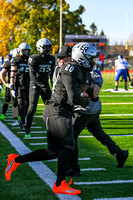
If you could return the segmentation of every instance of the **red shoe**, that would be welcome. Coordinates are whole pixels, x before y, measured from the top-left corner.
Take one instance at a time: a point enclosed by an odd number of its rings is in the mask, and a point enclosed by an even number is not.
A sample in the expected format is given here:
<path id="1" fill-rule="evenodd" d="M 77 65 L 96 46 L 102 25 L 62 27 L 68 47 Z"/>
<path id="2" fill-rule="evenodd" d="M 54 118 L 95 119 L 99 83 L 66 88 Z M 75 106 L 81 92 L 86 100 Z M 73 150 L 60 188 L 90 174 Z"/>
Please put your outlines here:
<path id="1" fill-rule="evenodd" d="M 12 172 L 15 171 L 18 166 L 19 164 L 20 166 L 20 163 L 16 163 L 15 160 L 15 158 L 19 156 L 19 155 L 14 154 L 10 154 L 6 157 L 8 157 L 7 162 L 8 160 L 7 168 L 5 170 L 5 177 L 7 181 L 9 181 L 11 177 Z"/>
<path id="2" fill-rule="evenodd" d="M 76 195 L 80 194 L 82 192 L 80 190 L 74 189 L 68 186 L 70 185 L 67 185 L 71 183 L 69 182 L 70 183 L 66 183 L 66 182 L 64 179 L 61 183 L 61 185 L 57 187 L 56 184 L 57 183 L 54 183 L 53 192 L 54 193 L 59 193 L 63 194 Z"/>

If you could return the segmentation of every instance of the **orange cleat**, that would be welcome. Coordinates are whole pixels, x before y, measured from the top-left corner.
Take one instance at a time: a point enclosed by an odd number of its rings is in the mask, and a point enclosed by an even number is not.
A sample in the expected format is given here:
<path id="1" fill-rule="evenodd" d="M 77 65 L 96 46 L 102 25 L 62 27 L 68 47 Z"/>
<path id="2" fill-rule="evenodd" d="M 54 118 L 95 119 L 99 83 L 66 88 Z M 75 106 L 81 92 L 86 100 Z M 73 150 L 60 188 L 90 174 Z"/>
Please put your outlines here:
<path id="1" fill-rule="evenodd" d="M 53 192 L 54 193 L 59 193 L 63 194 L 76 195 L 80 194 L 82 192 L 80 190 L 74 189 L 68 186 L 71 184 L 71 179 L 69 183 L 66 183 L 66 181 L 64 179 L 61 183 L 61 185 L 57 187 L 56 184 L 57 183 L 54 183 Z"/>
<path id="2" fill-rule="evenodd" d="M 16 163 L 15 160 L 15 158 L 19 156 L 19 155 L 14 154 L 10 154 L 6 157 L 8 157 L 7 162 L 8 160 L 7 168 L 5 170 L 5 177 L 7 181 L 10 181 L 11 175 L 13 171 L 15 171 L 18 166 L 19 164 L 20 166 L 20 163 Z"/>

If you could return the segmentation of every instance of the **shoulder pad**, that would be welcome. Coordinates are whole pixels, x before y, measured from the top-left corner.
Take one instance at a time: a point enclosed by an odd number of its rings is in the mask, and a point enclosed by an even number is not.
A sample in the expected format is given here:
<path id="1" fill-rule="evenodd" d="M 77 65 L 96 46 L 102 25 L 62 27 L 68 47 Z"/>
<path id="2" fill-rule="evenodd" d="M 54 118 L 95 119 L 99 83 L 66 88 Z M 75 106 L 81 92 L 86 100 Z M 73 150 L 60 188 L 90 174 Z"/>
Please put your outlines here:
<path id="1" fill-rule="evenodd" d="M 28 60 L 28 64 L 32 65 L 34 63 L 38 62 L 40 55 L 38 54 L 33 54 L 35 55 L 31 55 Z"/>
<path id="2" fill-rule="evenodd" d="M 11 66 L 13 66 L 17 65 L 17 64 L 20 60 L 21 58 L 17 56 L 15 57 L 13 57 L 10 62 L 11 62 Z"/>
<path id="3" fill-rule="evenodd" d="M 62 66 L 61 71 L 62 74 L 67 74 L 76 78 L 81 79 L 82 75 L 82 69 L 80 68 L 81 67 L 73 63 L 66 63 Z"/>
<path id="4" fill-rule="evenodd" d="M 3 65 L 3 69 L 4 67 L 6 69 L 11 67 L 11 65 L 10 61 L 6 61 Z"/>

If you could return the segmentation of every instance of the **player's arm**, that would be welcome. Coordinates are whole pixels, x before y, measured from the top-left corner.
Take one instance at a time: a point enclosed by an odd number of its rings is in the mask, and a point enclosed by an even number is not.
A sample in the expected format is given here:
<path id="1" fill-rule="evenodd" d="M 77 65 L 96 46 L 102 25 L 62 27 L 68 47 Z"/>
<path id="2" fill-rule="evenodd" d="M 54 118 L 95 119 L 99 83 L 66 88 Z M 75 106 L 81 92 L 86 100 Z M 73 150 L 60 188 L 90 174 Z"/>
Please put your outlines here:
<path id="1" fill-rule="evenodd" d="M 15 82 L 15 73 L 17 70 L 17 66 L 11 66 L 10 80 L 10 85 L 13 86 L 14 86 Z"/>
<path id="2" fill-rule="evenodd" d="M 4 84 L 6 87 L 6 78 L 7 70 L 4 68 L 3 68 L 0 73 L 0 78 L 1 80 Z"/>
<path id="3" fill-rule="evenodd" d="M 90 101 L 82 97 L 80 93 L 79 92 L 78 86 L 77 79 L 72 76 L 70 76 L 66 74 L 62 74 L 62 79 L 67 92 L 68 98 L 69 101 L 73 104 L 77 105 L 81 105 L 82 107 L 86 107 L 88 104 L 89 102 Z"/>

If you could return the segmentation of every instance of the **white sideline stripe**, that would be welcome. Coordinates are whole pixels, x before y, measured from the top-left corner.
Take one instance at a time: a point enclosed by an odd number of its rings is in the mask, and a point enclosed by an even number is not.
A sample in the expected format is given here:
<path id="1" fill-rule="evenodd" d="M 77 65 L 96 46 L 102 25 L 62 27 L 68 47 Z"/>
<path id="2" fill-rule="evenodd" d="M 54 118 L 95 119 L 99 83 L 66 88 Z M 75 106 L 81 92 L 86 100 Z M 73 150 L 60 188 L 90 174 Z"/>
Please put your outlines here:
<path id="1" fill-rule="evenodd" d="M 47 133 L 47 131 L 30 131 L 30 133 Z M 21 131 L 16 133 L 19 133 L 17 134 L 25 133 L 25 131 Z"/>
<path id="2" fill-rule="evenodd" d="M 52 172 L 43 162 L 39 161 L 37 162 L 30 162 L 28 163 L 29 165 L 42 180 L 48 185 L 51 189 L 52 190 L 55 180 L 56 182 L 56 177 L 55 173 Z M 20 155 L 27 154 L 25 153 L 30 153 L 31 151 L 19 138 L 15 135 L 0 121 L 0 127 L 1 133 L 10 143 Z M 81 200 L 81 198 L 76 195 L 73 196 L 64 194 L 54 194 L 58 196 L 60 200 Z M 52 191 L 51 192 L 52 194 Z"/>
<path id="3" fill-rule="evenodd" d="M 96 200 L 133 200 L 133 197 L 120 197 L 116 198 L 103 198 L 93 199 Z"/>
<path id="4" fill-rule="evenodd" d="M 30 143 L 31 146 L 42 145 L 47 145 L 47 143 Z"/>
<path id="5" fill-rule="evenodd" d="M 133 114 L 102 114 L 99 116 L 133 116 Z"/>
<path id="6" fill-rule="evenodd" d="M 96 171 L 107 170 L 104 168 L 88 168 L 84 169 L 80 169 L 80 171 Z"/>
<path id="7" fill-rule="evenodd" d="M 117 180 L 115 181 L 107 181 L 93 182 L 74 182 L 75 185 L 92 185 L 105 184 L 118 184 L 129 183 L 133 183 L 133 180 Z"/>
<path id="8" fill-rule="evenodd" d="M 118 137 L 129 136 L 133 136 L 133 134 L 123 134 L 119 135 L 121 134 L 117 135 L 109 134 L 109 136 L 114 137 Z M 85 135 L 87 136 L 83 135 L 84 136 L 80 135 L 77 137 L 81 138 L 85 138 L 89 137 L 87 138 L 94 137 L 93 135 Z"/>
<path id="9" fill-rule="evenodd" d="M 46 139 L 46 135 L 45 137 L 25 137 L 22 139 Z"/>
<path id="10" fill-rule="evenodd" d="M 78 158 L 78 160 L 82 161 L 86 160 L 90 160 L 90 158 Z M 56 159 L 51 159 L 53 160 L 48 160 L 49 162 L 56 161 L 58 160 Z"/>

